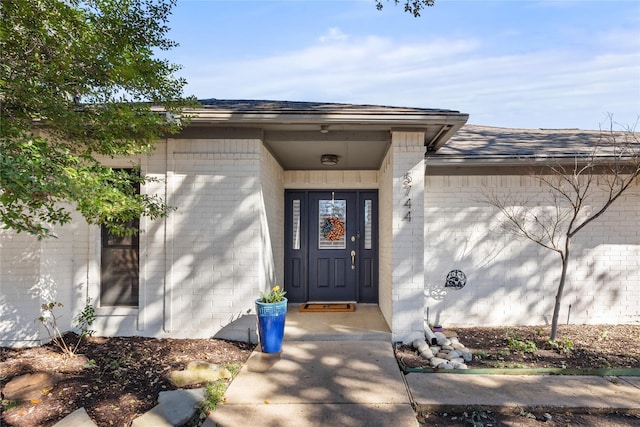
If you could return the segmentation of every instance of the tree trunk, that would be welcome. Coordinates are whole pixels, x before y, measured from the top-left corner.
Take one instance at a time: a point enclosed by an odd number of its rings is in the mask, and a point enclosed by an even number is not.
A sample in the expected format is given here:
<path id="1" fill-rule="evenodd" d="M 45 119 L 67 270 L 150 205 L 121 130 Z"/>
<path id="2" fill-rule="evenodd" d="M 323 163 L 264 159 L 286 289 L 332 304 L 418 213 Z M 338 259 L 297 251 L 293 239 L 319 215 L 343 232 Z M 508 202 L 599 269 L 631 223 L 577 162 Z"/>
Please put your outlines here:
<path id="1" fill-rule="evenodd" d="M 550 340 L 555 341 L 557 337 L 557 332 L 559 316 L 561 306 L 561 302 L 565 285 L 568 266 L 569 254 L 569 241 L 568 237 L 565 243 L 565 248 L 564 253 L 560 253 L 562 261 L 562 268 L 561 275 L 557 291 L 552 319 L 552 326 Z"/>

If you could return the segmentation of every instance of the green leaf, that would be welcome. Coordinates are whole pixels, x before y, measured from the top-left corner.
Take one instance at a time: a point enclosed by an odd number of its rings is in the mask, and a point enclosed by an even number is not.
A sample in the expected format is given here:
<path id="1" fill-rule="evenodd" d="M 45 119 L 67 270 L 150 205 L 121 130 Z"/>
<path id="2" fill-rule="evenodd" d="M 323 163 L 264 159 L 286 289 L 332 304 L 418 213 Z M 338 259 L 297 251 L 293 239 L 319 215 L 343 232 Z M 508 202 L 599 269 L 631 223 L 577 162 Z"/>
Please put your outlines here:
<path id="1" fill-rule="evenodd" d="M 122 1 L 102 0 L 61 2 L 57 0 L 3 0 L 0 24 L 0 118 L 0 220 L 5 228 L 33 234 L 41 238 L 51 236 L 49 227 L 71 221 L 71 210 L 77 208 L 90 224 L 107 224 L 115 230 L 126 232 L 116 222 L 140 216 L 160 217 L 168 212 L 167 206 L 158 198 L 130 193 L 121 177 L 117 179 L 98 162 L 101 156 L 136 156 L 151 153 L 160 136 L 180 131 L 180 122 L 167 120 L 165 114 L 151 108 L 155 105 L 163 106 L 168 113 L 179 113 L 184 107 L 194 105 L 193 99 L 183 97 L 184 80 L 175 75 L 180 67 L 154 55 L 176 46 L 174 42 L 166 38 L 168 17 L 176 0 L 132 0 Z M 145 178 L 141 173 L 136 182 L 143 183 Z"/>

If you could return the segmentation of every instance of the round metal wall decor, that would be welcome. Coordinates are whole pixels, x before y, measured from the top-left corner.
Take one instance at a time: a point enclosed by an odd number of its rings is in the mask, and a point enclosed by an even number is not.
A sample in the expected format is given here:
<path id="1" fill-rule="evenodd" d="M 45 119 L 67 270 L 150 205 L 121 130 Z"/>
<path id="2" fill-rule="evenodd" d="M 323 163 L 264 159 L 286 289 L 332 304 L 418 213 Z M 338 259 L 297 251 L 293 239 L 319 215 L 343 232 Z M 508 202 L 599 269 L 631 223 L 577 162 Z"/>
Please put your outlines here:
<path id="1" fill-rule="evenodd" d="M 445 287 L 456 289 L 462 289 L 466 284 L 466 275 L 460 270 L 453 270 L 448 273 L 446 278 Z"/>

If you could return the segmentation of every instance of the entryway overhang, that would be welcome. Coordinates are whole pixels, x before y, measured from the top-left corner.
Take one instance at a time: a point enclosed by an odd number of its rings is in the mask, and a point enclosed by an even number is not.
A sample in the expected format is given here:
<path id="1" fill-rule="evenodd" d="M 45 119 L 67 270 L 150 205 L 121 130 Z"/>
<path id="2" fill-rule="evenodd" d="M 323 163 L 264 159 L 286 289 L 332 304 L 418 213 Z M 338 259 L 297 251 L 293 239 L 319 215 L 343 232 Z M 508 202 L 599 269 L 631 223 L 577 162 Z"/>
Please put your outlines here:
<path id="1" fill-rule="evenodd" d="M 185 111 L 190 117 L 190 123 L 183 132 L 184 136 L 205 135 L 213 128 L 235 129 L 237 133 L 246 133 L 260 138 L 284 170 L 378 170 L 391 142 L 391 133 L 398 131 L 420 132 L 424 134 L 425 152 L 434 152 L 444 145 L 451 136 L 466 123 L 469 115 L 450 110 L 327 103 L 275 101 L 232 100 L 201 100 L 201 107 Z M 324 153 L 338 156 L 338 163 L 333 166 L 323 166 L 319 160 Z"/>

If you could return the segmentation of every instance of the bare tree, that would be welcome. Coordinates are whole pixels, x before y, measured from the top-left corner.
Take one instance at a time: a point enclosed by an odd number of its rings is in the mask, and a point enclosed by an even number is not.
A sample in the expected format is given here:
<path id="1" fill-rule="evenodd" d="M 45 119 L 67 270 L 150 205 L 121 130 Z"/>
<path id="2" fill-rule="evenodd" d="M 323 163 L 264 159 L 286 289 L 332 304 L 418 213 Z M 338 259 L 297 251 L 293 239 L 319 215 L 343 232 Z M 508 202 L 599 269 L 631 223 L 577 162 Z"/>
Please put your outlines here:
<path id="1" fill-rule="evenodd" d="M 585 153 L 578 153 L 567 159 L 555 159 L 532 171 L 532 176 L 540 182 L 543 192 L 544 203 L 540 200 L 540 196 L 526 198 L 521 195 L 499 196 L 495 193 L 485 192 L 486 201 L 498 209 L 505 218 L 503 226 L 508 233 L 530 240 L 541 246 L 558 254 L 561 260 L 561 273 L 556 293 L 552 321 L 551 340 L 556 340 L 560 307 L 567 275 L 572 239 L 589 224 L 600 216 L 624 193 L 631 194 L 630 190 L 640 174 L 640 146 L 639 135 L 631 128 L 618 132 L 613 130 L 613 120 L 609 130 L 601 130 L 598 144 L 592 147 Z"/>

